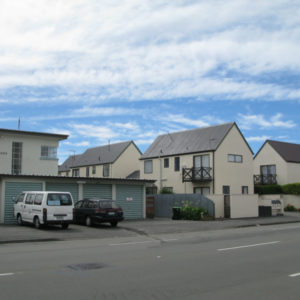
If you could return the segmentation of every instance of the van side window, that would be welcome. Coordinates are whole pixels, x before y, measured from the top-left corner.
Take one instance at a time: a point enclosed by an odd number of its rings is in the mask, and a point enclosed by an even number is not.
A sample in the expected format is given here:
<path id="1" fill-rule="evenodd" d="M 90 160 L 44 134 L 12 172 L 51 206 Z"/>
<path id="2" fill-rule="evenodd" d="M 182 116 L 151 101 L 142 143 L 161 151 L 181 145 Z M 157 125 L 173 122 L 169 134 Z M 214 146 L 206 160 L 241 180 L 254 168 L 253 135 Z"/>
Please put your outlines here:
<path id="1" fill-rule="evenodd" d="M 37 205 L 41 205 L 42 203 L 43 198 L 43 194 L 37 194 L 34 200 L 34 204 Z"/>
<path id="2" fill-rule="evenodd" d="M 25 204 L 33 204 L 35 196 L 35 194 L 28 194 L 26 197 Z"/>

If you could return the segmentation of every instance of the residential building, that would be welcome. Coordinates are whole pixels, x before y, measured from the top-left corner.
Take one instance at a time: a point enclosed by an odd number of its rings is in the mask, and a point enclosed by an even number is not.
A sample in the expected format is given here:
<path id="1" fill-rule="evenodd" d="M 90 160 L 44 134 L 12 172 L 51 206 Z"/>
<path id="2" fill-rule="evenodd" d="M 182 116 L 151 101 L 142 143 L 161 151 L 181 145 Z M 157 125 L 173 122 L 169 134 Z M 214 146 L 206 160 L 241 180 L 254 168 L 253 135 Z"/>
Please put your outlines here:
<path id="1" fill-rule="evenodd" d="M 255 156 L 254 159 L 254 180 L 255 184 L 261 185 L 268 184 L 279 184 L 281 185 L 291 183 L 300 182 L 300 145 L 298 144 L 289 143 L 271 140 L 267 140 L 262 146 Z"/>
<path id="2" fill-rule="evenodd" d="M 0 129 L 0 174 L 27 175 L 51 175 L 56 176 L 58 173 L 58 166 L 57 149 L 60 141 L 68 138 L 68 135 L 57 134 L 36 132 L 19 130 Z"/>
<path id="3" fill-rule="evenodd" d="M 200 193 L 204 195 L 223 194 L 253 194 L 253 152 L 235 122 L 225 124 L 166 134 L 158 136 L 141 158 L 141 178 L 157 180 L 159 190 L 163 188 L 175 193 Z"/>
<path id="4" fill-rule="evenodd" d="M 127 141 L 118 143 L 101 146 L 87 149 L 84 153 L 80 155 L 70 156 L 59 168 L 59 174 L 64 176 L 81 177 L 85 177 L 126 178 L 126 177 L 139 169 L 139 158 L 142 154 L 133 141 Z"/>

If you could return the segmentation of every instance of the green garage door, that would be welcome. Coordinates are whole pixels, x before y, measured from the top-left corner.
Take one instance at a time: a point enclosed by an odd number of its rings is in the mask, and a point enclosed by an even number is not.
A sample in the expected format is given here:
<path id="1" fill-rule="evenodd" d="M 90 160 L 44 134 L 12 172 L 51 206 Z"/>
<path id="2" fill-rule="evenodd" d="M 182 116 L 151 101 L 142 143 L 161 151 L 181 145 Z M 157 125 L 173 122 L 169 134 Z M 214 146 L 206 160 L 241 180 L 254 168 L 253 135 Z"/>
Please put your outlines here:
<path id="1" fill-rule="evenodd" d="M 83 187 L 83 198 L 97 198 L 112 199 L 112 185 L 108 184 L 84 184 Z"/>
<path id="2" fill-rule="evenodd" d="M 70 192 L 72 196 L 75 203 L 79 200 L 78 197 L 78 185 L 73 183 L 48 183 L 50 182 L 46 183 L 46 190 L 49 191 L 55 191 Z"/>
<path id="3" fill-rule="evenodd" d="M 143 186 L 137 185 L 117 185 L 116 188 L 116 200 L 119 205 L 123 208 L 124 214 L 124 218 L 127 219 L 140 219 L 144 217 L 143 211 L 144 207 L 143 206 Z"/>
<path id="4" fill-rule="evenodd" d="M 13 213 L 13 203 L 12 199 L 13 197 L 17 197 L 21 192 L 26 191 L 42 191 L 42 183 L 30 182 L 6 182 L 5 187 L 5 208 L 4 223 L 7 224 L 13 224 L 17 222 L 14 218 Z"/>

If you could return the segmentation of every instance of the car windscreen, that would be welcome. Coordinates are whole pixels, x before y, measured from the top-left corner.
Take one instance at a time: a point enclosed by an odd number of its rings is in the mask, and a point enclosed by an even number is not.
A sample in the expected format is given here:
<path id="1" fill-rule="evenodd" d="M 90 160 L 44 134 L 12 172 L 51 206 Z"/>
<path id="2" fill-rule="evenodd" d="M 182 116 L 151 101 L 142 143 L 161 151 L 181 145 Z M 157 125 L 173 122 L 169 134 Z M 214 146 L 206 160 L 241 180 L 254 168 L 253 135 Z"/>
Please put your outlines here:
<path id="1" fill-rule="evenodd" d="M 99 207 L 105 209 L 115 208 L 119 208 L 120 207 L 116 202 L 112 201 L 99 201 Z"/>
<path id="2" fill-rule="evenodd" d="M 47 205 L 50 206 L 68 206 L 72 205 L 72 200 L 70 195 L 68 194 L 50 193 L 52 194 L 48 194 L 47 201 Z"/>

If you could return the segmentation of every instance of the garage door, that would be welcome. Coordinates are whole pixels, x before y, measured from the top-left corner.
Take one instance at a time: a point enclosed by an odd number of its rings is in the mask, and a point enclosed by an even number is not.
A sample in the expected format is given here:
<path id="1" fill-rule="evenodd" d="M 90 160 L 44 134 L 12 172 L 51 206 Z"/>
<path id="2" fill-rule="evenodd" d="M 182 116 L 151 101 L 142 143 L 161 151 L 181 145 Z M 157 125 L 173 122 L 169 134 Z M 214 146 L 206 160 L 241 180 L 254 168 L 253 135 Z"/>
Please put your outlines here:
<path id="1" fill-rule="evenodd" d="M 17 197 L 21 192 L 26 191 L 42 191 L 42 183 L 30 182 L 6 182 L 5 187 L 5 206 L 4 223 L 7 224 L 15 224 L 16 222 L 13 215 L 13 204 L 14 204 L 12 200 L 13 197 Z"/>
<path id="2" fill-rule="evenodd" d="M 97 198 L 112 199 L 112 185 L 106 184 L 86 184 L 84 185 L 83 186 L 83 198 Z"/>
<path id="3" fill-rule="evenodd" d="M 78 201 L 78 185 L 73 183 L 48 183 L 50 182 L 46 183 L 46 190 L 49 191 L 55 191 L 70 192 L 72 196 L 75 203 Z"/>
<path id="4" fill-rule="evenodd" d="M 117 185 L 116 188 L 116 200 L 119 205 L 123 208 L 124 214 L 125 219 L 139 219 L 143 218 L 144 214 L 143 213 L 144 208 L 143 203 L 143 186 L 137 185 Z"/>

